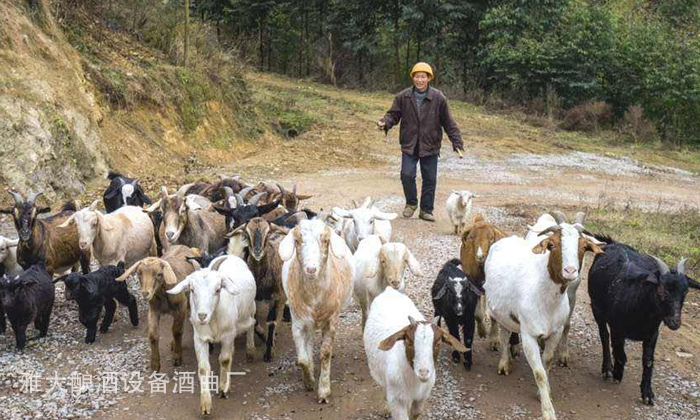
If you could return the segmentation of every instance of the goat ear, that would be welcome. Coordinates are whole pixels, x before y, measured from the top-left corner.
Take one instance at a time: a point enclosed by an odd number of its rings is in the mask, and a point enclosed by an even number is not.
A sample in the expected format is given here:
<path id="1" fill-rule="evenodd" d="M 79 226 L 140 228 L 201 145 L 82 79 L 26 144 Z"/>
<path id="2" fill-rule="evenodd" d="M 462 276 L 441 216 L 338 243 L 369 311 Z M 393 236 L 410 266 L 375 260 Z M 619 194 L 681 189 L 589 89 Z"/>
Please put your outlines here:
<path id="1" fill-rule="evenodd" d="M 379 210 L 375 208 L 373 208 L 373 215 L 375 219 L 380 220 L 393 220 L 399 215 L 396 213 L 386 213 Z"/>
<path id="2" fill-rule="evenodd" d="M 700 282 L 687 276 L 686 277 L 688 284 L 689 287 L 695 289 L 700 289 Z"/>
<path id="3" fill-rule="evenodd" d="M 133 272 L 137 270 L 140 265 L 142 261 L 143 260 L 140 260 L 127 269 L 122 275 L 116 278 L 116 281 L 121 282 L 125 281 Z"/>
<path id="4" fill-rule="evenodd" d="M 483 296 L 484 294 L 484 290 L 483 290 L 476 285 L 468 278 L 465 278 L 467 286 L 475 295 L 479 296 Z"/>
<path id="5" fill-rule="evenodd" d="M 290 231 L 280 243 L 278 250 L 279 256 L 283 261 L 287 261 L 291 259 L 294 255 L 295 251 L 295 235 L 298 230 L 295 228 Z"/>
<path id="6" fill-rule="evenodd" d="M 599 254 L 603 254 L 604 252 L 602 248 L 598 245 L 587 239 L 586 238 L 586 242 L 585 249 L 586 251 L 590 251 L 597 255 Z"/>
<path id="7" fill-rule="evenodd" d="M 50 208 L 51 207 L 41 207 L 36 210 L 36 214 L 40 214 L 49 213 L 51 211 Z"/>
<path id="8" fill-rule="evenodd" d="M 313 195 L 301 195 L 297 194 L 296 196 L 299 201 L 305 200 L 309 199 L 313 197 Z"/>
<path id="9" fill-rule="evenodd" d="M 89 293 L 92 294 L 96 294 L 98 290 L 97 285 L 89 278 L 84 276 L 80 276 L 80 283 L 83 288 Z"/>
<path id="10" fill-rule="evenodd" d="M 441 327 L 437 327 L 438 331 L 441 336 L 440 338 L 442 342 L 448 345 L 458 352 L 464 353 L 470 350 L 465 347 L 458 339 L 454 337 L 448 332 Z"/>
<path id="11" fill-rule="evenodd" d="M 404 256 L 405 262 L 407 263 L 410 270 L 414 275 L 419 277 L 423 275 L 419 261 L 413 255 L 410 250 L 406 249 L 406 252 Z"/>
<path id="12" fill-rule="evenodd" d="M 15 239 L 13 240 L 9 240 L 7 241 L 8 247 L 17 247 L 19 243 L 19 239 Z"/>
<path id="13" fill-rule="evenodd" d="M 57 226 L 57 227 L 62 228 L 66 228 L 73 222 L 75 215 L 75 213 L 68 217 L 64 222 Z"/>
<path id="14" fill-rule="evenodd" d="M 163 277 L 165 284 L 169 285 L 173 285 L 177 284 L 177 277 L 174 272 L 171 266 L 167 261 L 161 260 L 162 261 L 163 271 Z"/>
<path id="15" fill-rule="evenodd" d="M 240 291 L 236 290 L 235 284 L 231 278 L 225 275 L 222 275 L 222 280 L 221 284 L 223 289 L 224 289 L 229 293 L 234 296 L 240 294 Z"/>
<path id="16" fill-rule="evenodd" d="M 551 242 L 550 238 L 547 238 L 543 240 L 537 245 L 532 249 L 532 252 L 536 254 L 545 254 L 548 250 Z"/>
<path id="17" fill-rule="evenodd" d="M 14 208 L 2 208 L 4 209 L 0 209 L 0 214 L 13 214 L 14 212 Z"/>
<path id="18" fill-rule="evenodd" d="M 352 218 L 352 214 L 351 211 L 346 210 L 339 207 L 333 207 L 333 208 L 332 212 L 336 215 L 343 218 Z"/>
<path id="19" fill-rule="evenodd" d="M 644 281 L 657 285 L 661 284 L 660 283 L 659 279 L 658 272 L 651 272 L 644 280 Z"/>
<path id="20" fill-rule="evenodd" d="M 327 227 L 327 231 L 330 235 L 330 242 L 329 247 L 331 251 L 336 258 L 341 258 L 345 256 L 347 252 L 349 252 L 348 248 L 345 241 L 339 236 L 329 228 Z"/>
<path id="21" fill-rule="evenodd" d="M 431 299 L 436 301 L 442 299 L 442 298 L 445 294 L 447 290 L 447 283 L 445 282 L 444 281 L 441 287 L 437 292 L 435 296 L 431 297 L 433 298 Z"/>
<path id="22" fill-rule="evenodd" d="M 176 295 L 182 293 L 183 291 L 185 292 L 190 291 L 191 287 L 191 281 L 189 278 L 185 278 L 184 280 L 178 283 L 172 288 L 168 290 L 165 292 L 172 295 Z"/>
<path id="23" fill-rule="evenodd" d="M 387 351 L 392 349 L 396 342 L 401 340 L 405 340 L 408 330 L 413 327 L 410 325 L 405 327 L 388 337 L 381 341 L 378 346 L 378 350 Z"/>
<path id="24" fill-rule="evenodd" d="M 94 200 L 89 207 L 89 208 L 91 211 L 95 211 L 100 202 L 99 200 Z"/>

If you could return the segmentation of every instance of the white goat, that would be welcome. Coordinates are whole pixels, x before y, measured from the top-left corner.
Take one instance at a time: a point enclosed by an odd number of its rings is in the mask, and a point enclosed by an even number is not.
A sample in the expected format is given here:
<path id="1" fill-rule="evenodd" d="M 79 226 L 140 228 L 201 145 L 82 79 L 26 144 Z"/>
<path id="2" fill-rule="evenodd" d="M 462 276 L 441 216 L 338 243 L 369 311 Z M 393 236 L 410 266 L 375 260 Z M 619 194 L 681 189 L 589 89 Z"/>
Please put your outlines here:
<path id="1" fill-rule="evenodd" d="M 407 266 L 415 276 L 422 276 L 420 264 L 410 251 L 404 244 L 395 242 L 383 244 L 378 235 L 370 235 L 360 243 L 354 255 L 355 263 L 354 295 L 362 310 L 362 324 L 364 329 L 369 308 L 376 296 L 383 292 L 385 288 L 389 286 L 403 293 L 405 289 L 404 271 Z"/>
<path id="2" fill-rule="evenodd" d="M 234 256 L 224 256 L 214 259 L 208 268 L 196 271 L 166 292 L 174 295 L 189 291 L 190 320 L 194 331 L 194 344 L 198 365 L 198 374 L 200 382 L 200 413 L 203 417 L 211 413 L 212 405 L 211 391 L 218 391 L 221 397 L 225 398 L 230 390 L 231 383 L 229 375 L 233 358 L 235 337 L 241 333 L 246 332 L 246 354 L 249 361 L 254 357 L 255 296 L 256 290 L 255 281 L 252 274 L 243 260 Z M 221 342 L 221 351 L 219 356 L 220 372 L 218 390 L 211 390 L 209 352 L 209 343 Z"/>
<path id="3" fill-rule="evenodd" d="M 354 262 L 352 254 L 344 241 L 320 220 L 301 220 L 298 225 L 290 231 L 280 244 L 278 253 L 284 262 L 282 270 L 283 285 L 291 311 L 293 336 L 299 365 L 302 369 L 303 379 L 306 389 L 312 391 L 315 386 L 313 355 L 313 336 L 317 328 L 322 329 L 321 364 L 318 391 L 318 403 L 327 403 L 331 394 L 330 375 L 331 360 L 336 328 L 341 311 L 348 303 L 352 292 L 354 272 Z"/>
<path id="4" fill-rule="evenodd" d="M 569 285 L 578 279 L 581 258 L 586 250 L 598 253 L 603 252 L 597 245 L 581 235 L 577 227 L 569 224 L 562 224 L 542 231 L 540 237 L 552 233 L 533 248 L 525 239 L 515 236 L 505 238 L 495 243 L 491 248 L 485 264 L 485 288 L 488 307 L 492 317 L 500 326 L 501 355 L 498 372 L 507 376 L 510 372 L 511 354 L 509 350 L 510 332 L 520 333 L 523 349 L 536 381 L 544 420 L 556 419 L 550 396 L 550 389 L 547 375 L 569 314 L 569 299 L 564 293 Z M 540 354 L 539 339 L 544 342 L 544 367 Z"/>
<path id="5" fill-rule="evenodd" d="M 418 419 L 425 410 L 425 404 L 435 383 L 435 350 L 439 349 L 439 342 L 445 342 L 459 352 L 468 351 L 459 341 L 443 329 L 426 321 L 409 297 L 388 286 L 372 303 L 363 336 L 364 346 L 371 375 L 385 392 L 388 413 L 395 420 Z"/>
<path id="6" fill-rule="evenodd" d="M 472 206 L 473 198 L 479 197 L 469 191 L 463 190 L 461 191 L 452 191 L 446 201 L 446 207 L 448 216 L 454 228 L 454 234 L 462 234 L 466 225 L 472 212 Z"/>
<path id="7" fill-rule="evenodd" d="M 92 246 L 93 254 L 101 266 L 110 265 L 116 265 L 121 261 L 125 262 L 127 267 L 148 256 L 157 256 L 153 225 L 149 217 L 140 207 L 132 206 L 124 206 L 109 214 L 103 214 L 95 209 L 100 201 L 96 200 L 88 207 L 80 210 L 69 217 L 60 227 L 66 227 L 73 223 L 77 226 L 80 250 L 85 252 Z"/>
<path id="8" fill-rule="evenodd" d="M 17 247 L 19 242 L 18 238 L 14 240 L 0 236 L 0 273 L 4 273 L 10 275 L 19 275 L 23 270 L 17 261 Z"/>
<path id="9" fill-rule="evenodd" d="M 371 205 L 371 198 L 368 196 L 363 205 L 357 208 L 350 210 L 334 207 L 333 212 L 337 215 L 344 218 L 351 219 L 346 221 L 343 226 L 343 236 L 350 249 L 353 253 L 357 250 L 359 243 L 368 236 L 372 234 L 379 235 L 383 242 L 388 242 L 391 240 L 392 230 L 391 221 L 397 217 L 397 213 L 385 213 Z"/>

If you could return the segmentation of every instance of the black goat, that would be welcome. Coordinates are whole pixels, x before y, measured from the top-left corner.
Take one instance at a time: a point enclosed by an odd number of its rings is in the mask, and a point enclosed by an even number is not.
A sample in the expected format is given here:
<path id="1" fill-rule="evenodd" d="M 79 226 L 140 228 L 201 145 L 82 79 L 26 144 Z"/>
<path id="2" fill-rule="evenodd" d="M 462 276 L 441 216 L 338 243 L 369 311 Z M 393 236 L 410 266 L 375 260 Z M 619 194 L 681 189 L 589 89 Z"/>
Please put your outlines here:
<path id="1" fill-rule="evenodd" d="M 681 327 L 681 311 L 688 288 L 700 288 L 700 284 L 685 275 L 685 259 L 681 260 L 675 270 L 670 270 L 664 262 L 655 257 L 641 254 L 629 246 L 616 242 L 609 237 L 595 236 L 600 240 L 608 243 L 603 254 L 597 256 L 588 275 L 588 291 L 595 320 L 598 325 L 603 352 L 602 372 L 604 379 L 612 378 L 619 383 L 622 379 L 627 358 L 624 349 L 625 339 L 643 342 L 643 374 L 641 384 L 642 399 L 645 404 L 653 405 L 654 397 L 651 384 L 653 371 L 654 353 L 659 333 L 659 327 L 662 321 L 673 331 Z M 614 367 L 612 366 L 610 354 L 610 340 L 612 340 Z"/>
<path id="2" fill-rule="evenodd" d="M 2 301 L 2 306 L 6 312 L 15 335 L 17 349 L 22 350 L 27 343 L 26 330 L 29 324 L 33 322 L 35 327 L 39 332 L 39 337 L 46 337 L 48 329 L 50 318 L 54 303 L 55 293 L 54 286 L 44 264 L 39 262 L 17 276 L 11 277 L 4 275 L 0 281 L 0 297 Z M 2 326 L 4 331 L 5 322 L 3 314 L 2 319 Z"/>
<path id="3" fill-rule="evenodd" d="M 77 301 L 79 311 L 79 320 L 87 329 L 85 343 L 94 343 L 96 336 L 97 325 L 103 305 L 105 309 L 105 314 L 100 327 L 100 332 L 105 333 L 111 324 L 116 310 L 116 301 L 128 307 L 130 319 L 133 326 L 138 326 L 138 309 L 135 297 L 129 293 L 126 282 L 117 282 L 116 278 L 125 273 L 124 263 L 120 262 L 117 266 L 108 265 L 86 275 L 73 273 L 57 278 L 54 282 L 63 281 L 66 287 L 66 299 Z"/>
<path id="4" fill-rule="evenodd" d="M 109 170 L 106 178 L 111 181 L 103 196 L 104 205 L 107 213 L 111 213 L 121 207 L 128 205 L 141 207 L 152 204 L 152 200 L 146 195 L 139 184 L 137 179 L 128 178 L 115 171 Z"/>
<path id="5" fill-rule="evenodd" d="M 231 188 L 225 187 L 227 197 L 213 205 L 214 210 L 225 216 L 227 229 L 231 231 L 245 224 L 252 219 L 256 217 L 260 217 L 278 208 L 280 203 L 280 200 L 264 205 L 258 206 L 257 203 L 266 193 L 261 193 L 257 194 L 246 203 L 241 194 L 232 192 Z M 235 198 L 235 204 L 232 202 Z"/>
<path id="6" fill-rule="evenodd" d="M 290 229 L 294 228 L 301 220 L 312 219 L 318 216 L 318 214 L 308 209 L 304 209 L 300 211 L 288 211 L 287 213 L 268 221 L 272 224 Z"/>
<path id="7" fill-rule="evenodd" d="M 468 349 L 464 356 L 464 367 L 469 371 L 473 363 L 472 345 L 475 327 L 475 320 L 474 316 L 479 297 L 484 294 L 483 290 L 459 268 L 460 264 L 460 259 L 453 259 L 445 263 L 440 271 L 431 289 L 432 299 L 435 311 L 435 316 L 444 319 L 451 335 L 459 339 L 460 335 L 459 327 L 462 326 L 464 346 Z M 452 354 L 452 360 L 457 364 L 460 360 L 460 353 L 455 350 Z M 438 319 L 439 326 L 442 319 Z"/>

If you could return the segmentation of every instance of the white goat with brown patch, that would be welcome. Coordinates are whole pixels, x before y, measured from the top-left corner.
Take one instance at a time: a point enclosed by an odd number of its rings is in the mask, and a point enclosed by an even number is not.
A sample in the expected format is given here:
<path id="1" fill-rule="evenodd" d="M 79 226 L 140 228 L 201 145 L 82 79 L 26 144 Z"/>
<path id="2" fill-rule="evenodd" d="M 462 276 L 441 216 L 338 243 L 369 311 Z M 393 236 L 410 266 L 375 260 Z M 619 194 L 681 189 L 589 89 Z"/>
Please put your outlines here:
<path id="1" fill-rule="evenodd" d="M 500 240 L 492 246 L 485 264 L 486 281 L 484 285 L 488 306 L 492 317 L 500 326 L 501 357 L 498 369 L 499 374 L 509 375 L 511 365 L 511 355 L 508 344 L 512 333 L 520 333 L 524 353 L 536 379 L 544 420 L 555 420 L 556 416 L 550 397 L 550 389 L 547 375 L 566 323 L 570 314 L 569 300 L 564 291 L 579 278 L 581 263 L 585 252 L 599 253 L 604 252 L 582 233 L 583 226 L 563 223 L 539 233 L 541 241 L 534 247 L 523 238 L 513 236 Z M 544 343 L 543 361 L 540 355 L 539 340 Z"/>
<path id="2" fill-rule="evenodd" d="M 81 209 L 72 215 L 58 227 L 65 228 L 72 224 L 77 227 L 80 252 L 88 252 L 92 246 L 93 255 L 101 266 L 116 265 L 121 261 L 128 266 L 148 256 L 153 256 L 157 255 L 153 224 L 148 216 L 144 213 L 140 207 L 132 206 L 124 206 L 109 214 L 103 214 L 95 209 L 100 202 L 96 200 L 89 207 Z"/>
<path id="3" fill-rule="evenodd" d="M 148 321 L 148 332 L 151 351 L 150 367 L 151 371 L 159 371 L 161 366 L 159 347 L 159 327 L 161 315 L 169 315 L 173 317 L 171 349 L 173 353 L 172 366 L 178 366 L 182 365 L 182 338 L 184 322 L 188 313 L 187 298 L 184 294 L 172 295 L 166 293 L 188 275 L 195 271 L 196 267 L 187 259 L 200 256 L 199 250 L 180 245 L 173 245 L 161 258 L 151 257 L 140 260 L 129 268 L 117 281 L 125 281 L 130 275 L 135 273 L 138 278 L 142 296 L 149 304 Z"/>
<path id="4" fill-rule="evenodd" d="M 321 329 L 323 337 L 321 348 L 321 368 L 318 390 L 318 403 L 327 403 L 331 394 L 330 373 L 332 352 L 337 325 L 341 311 L 348 302 L 352 292 L 354 272 L 354 262 L 352 254 L 344 241 L 320 220 L 302 220 L 283 240 L 279 247 L 279 253 L 284 263 L 282 273 L 283 284 L 292 315 L 292 330 L 299 364 L 302 370 L 304 385 L 310 392 L 315 386 L 313 355 L 313 339 L 316 329 Z"/>
<path id="5" fill-rule="evenodd" d="M 362 326 L 365 326 L 368 311 L 375 297 L 381 293 L 389 286 L 403 293 L 405 288 L 404 268 L 408 267 L 415 276 L 422 276 L 420 264 L 410 251 L 407 246 L 401 243 L 394 242 L 382 244 L 379 235 L 370 235 L 362 241 L 354 255 L 355 263 L 354 294 L 362 310 Z"/>

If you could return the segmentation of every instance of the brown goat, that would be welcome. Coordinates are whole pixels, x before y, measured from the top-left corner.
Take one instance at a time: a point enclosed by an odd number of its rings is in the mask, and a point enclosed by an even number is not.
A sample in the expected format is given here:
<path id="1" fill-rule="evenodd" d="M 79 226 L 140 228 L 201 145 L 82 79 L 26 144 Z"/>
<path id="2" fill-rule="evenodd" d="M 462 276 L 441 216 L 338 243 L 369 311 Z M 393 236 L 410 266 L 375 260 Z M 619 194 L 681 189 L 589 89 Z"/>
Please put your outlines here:
<path id="1" fill-rule="evenodd" d="M 463 269 L 467 275 L 475 281 L 479 286 L 483 287 L 485 278 L 484 265 L 491 246 L 499 240 L 505 237 L 505 234 L 495 226 L 485 221 L 482 215 L 476 215 L 473 224 L 465 229 L 462 235 L 462 241 L 460 249 L 460 258 Z M 485 296 L 481 296 L 475 312 L 475 317 L 478 335 L 482 338 L 486 336 L 486 327 L 484 321 L 486 313 L 486 303 Z M 492 319 L 490 332 L 491 346 L 498 346 L 499 341 L 497 324 Z"/>
<path id="2" fill-rule="evenodd" d="M 26 271 L 31 265 L 44 261 L 47 272 L 51 275 L 58 272 L 63 272 L 74 267 L 79 263 L 84 274 L 89 273 L 90 251 L 80 252 L 78 233 L 75 225 L 63 228 L 58 226 L 70 217 L 76 210 L 75 202 L 66 202 L 58 213 L 42 219 L 36 217 L 40 214 L 49 212 L 51 208 L 47 207 L 36 208 L 35 201 L 42 193 L 31 194 L 26 201 L 23 196 L 10 190 L 15 202 L 14 208 L 0 209 L 0 213 L 11 214 L 19 237 L 17 252 L 17 261 Z"/>
<path id="3" fill-rule="evenodd" d="M 187 258 L 201 257 L 201 253 L 198 249 L 180 245 L 172 245 L 162 258 L 152 257 L 145 258 L 132 265 L 117 281 L 124 281 L 133 273 L 137 274 L 142 295 L 149 305 L 148 320 L 148 331 L 151 350 L 150 369 L 154 371 L 159 371 L 161 366 L 159 347 L 159 325 L 161 315 L 169 315 L 173 316 L 171 349 L 173 353 L 173 366 L 180 366 L 182 362 L 182 338 L 184 322 L 187 317 L 188 309 L 187 295 L 183 293 L 175 295 L 165 293 L 191 273 L 195 271 L 195 267 Z"/>
<path id="4" fill-rule="evenodd" d="M 282 206 L 290 211 L 294 211 L 298 210 L 298 206 L 300 201 L 308 199 L 312 197 L 312 195 L 307 195 L 297 194 L 298 184 L 295 184 L 291 192 L 285 189 L 281 184 L 277 183 L 273 185 L 265 182 L 261 182 L 254 187 L 249 187 L 246 192 L 247 195 L 242 198 L 247 199 L 259 193 L 268 193 L 259 200 L 258 206 L 271 203 L 280 200 Z"/>
<path id="5" fill-rule="evenodd" d="M 274 357 L 274 346 L 276 330 L 281 321 L 283 315 L 286 299 L 282 284 L 282 268 L 283 262 L 279 255 L 278 249 L 281 241 L 289 230 L 269 223 L 261 217 L 256 217 L 230 234 L 231 241 L 241 242 L 247 245 L 249 250 L 247 263 L 253 274 L 256 282 L 256 332 L 265 339 L 266 349 L 263 360 L 270 363 Z M 264 331 L 262 325 L 266 325 Z"/>

